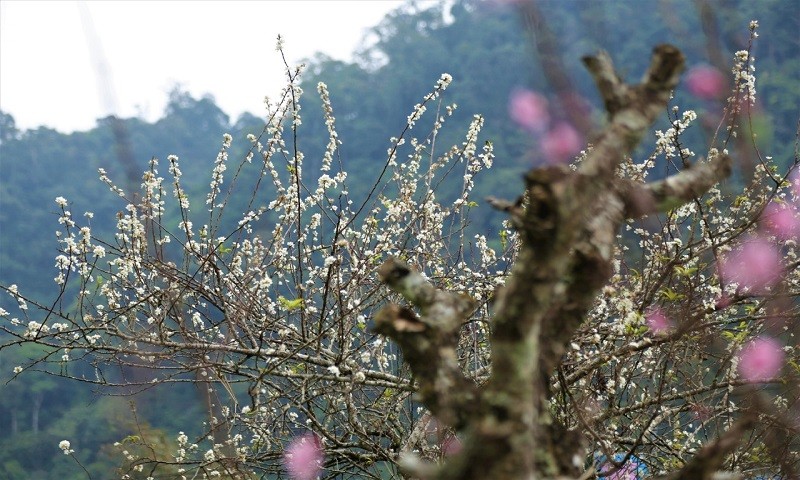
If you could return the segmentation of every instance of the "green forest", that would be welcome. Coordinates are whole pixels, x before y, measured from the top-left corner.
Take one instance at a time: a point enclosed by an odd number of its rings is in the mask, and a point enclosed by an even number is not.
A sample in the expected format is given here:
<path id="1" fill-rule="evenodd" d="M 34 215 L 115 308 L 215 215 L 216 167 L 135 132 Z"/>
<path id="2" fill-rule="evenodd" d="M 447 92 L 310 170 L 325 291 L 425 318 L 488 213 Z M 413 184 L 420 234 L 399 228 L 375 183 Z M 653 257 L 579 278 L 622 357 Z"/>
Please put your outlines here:
<path id="1" fill-rule="evenodd" d="M 546 26 L 525 24 L 513 10 L 492 2 L 456 1 L 421 10 L 409 4 L 388 15 L 369 33 L 376 40 L 346 63 L 319 54 L 307 60 L 302 80 L 302 125 L 298 133 L 308 172 L 320 169 L 328 137 L 316 86 L 319 81 L 328 84 L 340 139 L 339 160 L 350 175 L 351 196 L 366 196 L 374 176 L 374 165 L 383 163 L 390 138 L 399 135 L 411 110 L 445 71 L 454 77 L 445 99 L 459 106 L 436 144 L 458 145 L 475 113 L 485 116 L 484 138 L 491 140 L 496 157 L 495 168 L 477 183 L 475 197 L 512 197 L 522 188 L 521 173 L 541 160 L 536 155 L 536 139 L 509 119 L 509 94 L 523 88 L 555 96 L 536 43 L 544 27 L 553 34 L 559 59 L 595 124 L 602 124 L 602 105 L 579 58 L 600 49 L 608 51 L 624 75 L 639 75 L 654 45 L 670 42 L 685 52 L 688 67 L 712 62 L 715 54 L 730 63 L 735 51 L 747 48 L 749 20 L 758 19 L 761 35 L 755 47 L 758 100 L 753 127 L 758 147 L 767 149 L 780 165 L 788 166 L 794 153 L 800 97 L 800 11 L 793 0 L 718 0 L 705 10 L 692 0 L 647 0 L 620 2 L 582 0 L 541 2 Z M 75 218 L 92 211 L 90 222 L 96 236 L 112 238 L 117 214 L 126 204 L 97 178 L 101 167 L 121 186 L 137 190 L 150 159 L 178 155 L 182 163 L 184 187 L 195 202 L 201 205 L 208 190 L 209 176 L 224 132 L 234 137 L 230 157 L 243 159 L 249 146 L 246 135 L 261 133 L 265 122 L 257 109 L 233 119 L 218 107 L 211 93 L 198 99 L 175 86 L 162 117 L 153 124 L 138 118 L 103 118 L 89 131 L 65 134 L 46 127 L 22 131 L 16 127 L 12 112 L 0 112 L 0 285 L 14 285 L 49 308 L 55 302 L 70 305 L 69 291 L 60 298 L 54 281 L 59 209 L 53 199 L 65 196 Z M 142 433 L 160 440 L 165 452 L 174 450 L 177 431 L 199 434 L 204 412 L 198 389 L 191 385 L 99 392 L 80 382 L 63 380 L 52 371 L 34 372 L 14 379 L 13 367 L 42 356 L 41 352 L 22 347 L 0 351 L 0 479 L 85 479 L 87 473 L 57 447 L 64 438 L 81 447 L 74 453 L 93 478 L 110 478 L 125 460 L 113 444 Z M 713 120 L 721 105 L 693 97 L 685 88 L 675 92 L 674 103 Z M 472 229 L 494 239 L 502 214 L 479 202 Z M 228 209 L 231 213 L 247 211 L 251 187 L 245 179 L 237 183 Z M 715 133 L 715 122 L 698 126 L 686 136 L 700 152 Z M 440 196 L 457 195 L 459 184 L 442 184 Z M 3 295 L 0 306 L 11 311 L 14 299 Z M 168 224 L 181 220 L 174 211 Z M 94 372 L 69 372 L 76 377 Z M 282 69 L 276 53 L 275 66 Z"/>

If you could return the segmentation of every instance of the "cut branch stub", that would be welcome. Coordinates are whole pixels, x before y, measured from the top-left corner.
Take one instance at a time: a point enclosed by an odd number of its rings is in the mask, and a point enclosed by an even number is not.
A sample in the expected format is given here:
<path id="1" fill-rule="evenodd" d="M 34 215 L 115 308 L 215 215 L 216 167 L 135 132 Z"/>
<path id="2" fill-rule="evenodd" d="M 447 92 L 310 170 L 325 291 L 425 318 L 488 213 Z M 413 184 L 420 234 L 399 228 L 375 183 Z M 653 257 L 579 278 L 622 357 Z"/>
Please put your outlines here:
<path id="1" fill-rule="evenodd" d="M 669 45 L 660 45 L 654 49 L 650 67 L 644 76 L 641 84 L 630 87 L 621 82 L 616 74 L 610 57 L 605 53 L 585 58 L 584 62 L 592 75 L 598 89 L 606 104 L 612 108 L 608 111 L 612 121 L 603 131 L 596 142 L 594 147 L 579 168 L 580 172 L 588 176 L 612 177 L 616 167 L 638 144 L 647 129 L 662 112 L 668 103 L 672 91 L 677 85 L 684 66 L 684 56 L 676 47 Z M 592 198 L 597 192 L 590 191 L 585 193 Z"/>
<path id="2" fill-rule="evenodd" d="M 655 47 L 653 53 L 651 64 L 646 73 L 641 83 L 643 88 L 653 90 L 660 93 L 665 90 L 673 90 L 677 85 L 684 67 L 685 59 L 679 49 L 674 46 L 667 44 L 663 44 Z"/>
<path id="3" fill-rule="evenodd" d="M 522 223 L 519 229 L 528 244 L 536 244 L 537 250 L 548 249 L 557 238 L 556 229 L 562 228 L 562 215 L 565 205 L 560 202 L 561 198 L 554 191 L 560 181 L 564 180 L 569 175 L 569 171 L 565 167 L 560 166 L 550 166 L 529 171 L 525 177 L 527 189 L 527 202 Z"/>
<path id="4" fill-rule="evenodd" d="M 621 109 L 624 101 L 628 94 L 629 88 L 620 78 L 615 71 L 610 58 L 604 50 L 593 56 L 586 56 L 581 59 L 594 78 L 604 102 L 605 109 L 612 116 Z"/>

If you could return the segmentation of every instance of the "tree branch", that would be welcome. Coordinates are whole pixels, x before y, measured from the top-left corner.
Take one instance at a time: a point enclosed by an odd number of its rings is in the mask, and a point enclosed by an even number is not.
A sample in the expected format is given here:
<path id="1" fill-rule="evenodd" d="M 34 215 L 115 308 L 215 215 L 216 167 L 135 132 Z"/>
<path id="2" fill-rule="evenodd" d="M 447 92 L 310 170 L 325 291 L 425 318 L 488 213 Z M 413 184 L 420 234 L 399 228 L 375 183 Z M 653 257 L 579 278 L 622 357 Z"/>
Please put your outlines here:
<path id="1" fill-rule="evenodd" d="M 458 362 L 457 347 L 459 329 L 474 309 L 474 302 L 467 296 L 441 291 L 399 259 L 389 258 L 380 268 L 378 273 L 381 280 L 420 309 L 421 315 L 417 316 L 411 309 L 393 304 L 386 305 L 376 316 L 375 331 L 394 339 L 403 349 L 404 360 L 409 364 L 419 386 L 419 399 L 441 423 L 461 429 L 479 407 L 475 384 L 464 375 Z"/>
<path id="2" fill-rule="evenodd" d="M 550 417 L 550 377 L 561 362 L 567 345 L 591 307 L 598 291 L 610 278 L 619 228 L 626 218 L 698 196 L 730 172 L 730 158 L 718 155 L 711 162 L 698 164 L 667 179 L 646 186 L 618 179 L 616 172 L 618 164 L 627 157 L 666 106 L 683 68 L 684 57 L 675 47 L 663 45 L 654 49 L 651 64 L 640 85 L 628 86 L 617 76 L 607 53 L 584 59 L 609 110 L 610 122 L 576 173 L 559 164 L 527 172 L 524 200 L 511 203 L 491 198 L 490 204 L 509 213 L 521 239 L 520 249 L 506 284 L 496 292 L 491 337 L 491 376 L 479 390 L 462 375 L 455 352 L 457 331 L 470 311 L 464 297 L 440 291 L 399 260 L 389 259 L 380 269 L 381 280 L 420 309 L 420 318 L 409 309 L 390 304 L 378 314 L 376 330 L 397 340 L 420 386 L 420 398 L 430 410 L 448 425 L 464 428 L 466 436 L 462 453 L 448 460 L 446 467 L 431 471 L 410 460 L 405 465 L 422 476 L 439 479 L 484 479 L 579 476 L 585 456 L 580 433 L 568 430 Z"/>
<path id="3" fill-rule="evenodd" d="M 587 69 L 593 76 L 604 103 L 607 112 L 612 116 L 616 114 L 622 107 L 624 100 L 628 97 L 630 90 L 628 86 L 620 79 L 613 67 L 613 64 L 607 52 L 601 51 L 595 56 L 587 56 L 582 59 Z"/>
<path id="4" fill-rule="evenodd" d="M 639 142 L 647 129 L 663 111 L 669 100 L 672 90 L 677 86 L 680 74 L 684 67 L 684 56 L 676 47 L 669 45 L 660 45 L 654 49 L 650 67 L 643 77 L 642 83 L 632 87 L 626 87 L 619 81 L 610 58 L 606 53 L 583 59 L 593 77 L 604 101 L 613 108 L 609 112 L 611 122 L 604 130 L 588 157 L 579 167 L 579 172 L 590 177 L 609 178 L 622 160 Z"/>
<path id="5" fill-rule="evenodd" d="M 643 185 L 630 180 L 620 179 L 617 183 L 617 188 L 625 205 L 625 218 L 636 218 L 650 213 L 665 212 L 684 204 L 703 195 L 709 188 L 731 174 L 732 160 L 728 155 L 719 154 L 707 162 L 701 161 L 673 175 L 662 180 Z"/>
<path id="6" fill-rule="evenodd" d="M 706 445 L 680 470 L 659 478 L 663 480 L 693 479 L 702 480 L 710 480 L 718 478 L 717 472 L 721 467 L 726 458 L 737 446 L 746 433 L 756 425 L 756 419 L 753 413 L 748 413 L 731 426 L 732 427 L 714 441 Z"/>

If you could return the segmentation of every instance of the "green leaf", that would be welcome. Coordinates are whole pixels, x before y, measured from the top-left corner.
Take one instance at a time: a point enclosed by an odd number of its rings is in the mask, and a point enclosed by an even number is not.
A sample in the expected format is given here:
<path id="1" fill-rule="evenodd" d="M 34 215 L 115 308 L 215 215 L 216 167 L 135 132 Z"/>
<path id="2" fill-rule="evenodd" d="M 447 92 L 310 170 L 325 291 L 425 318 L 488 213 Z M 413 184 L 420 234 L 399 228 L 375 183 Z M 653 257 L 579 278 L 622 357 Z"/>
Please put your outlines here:
<path id="1" fill-rule="evenodd" d="M 787 363 L 794 369 L 796 373 L 800 374 L 800 364 L 799 364 L 793 360 L 789 360 Z"/>
<path id="2" fill-rule="evenodd" d="M 137 435 L 129 435 L 120 441 L 121 444 L 136 443 L 140 442 L 141 438 Z"/>
<path id="3" fill-rule="evenodd" d="M 289 300 L 282 296 L 279 296 L 278 300 L 281 305 L 285 310 L 290 311 L 295 310 L 304 306 L 304 300 L 301 298 L 293 299 Z"/>
<path id="4" fill-rule="evenodd" d="M 736 336 L 735 334 L 729 331 L 724 331 L 723 330 L 722 335 L 726 340 L 733 340 Z"/>
<path id="5" fill-rule="evenodd" d="M 633 323 L 629 323 L 625 325 L 625 334 L 631 336 L 640 336 L 645 334 L 649 329 L 646 325 L 637 325 Z"/>
<path id="6" fill-rule="evenodd" d="M 689 277 L 693 275 L 694 273 L 698 271 L 698 267 L 689 267 L 675 266 L 674 269 L 675 273 L 679 276 Z"/>
<path id="7" fill-rule="evenodd" d="M 669 212 L 682 206 L 686 201 L 682 199 L 674 197 L 667 197 L 657 205 L 659 211 L 665 212 Z"/>
<path id="8" fill-rule="evenodd" d="M 676 301 L 685 298 L 685 295 L 681 294 L 667 287 L 663 289 L 659 292 L 666 300 L 671 301 Z"/>

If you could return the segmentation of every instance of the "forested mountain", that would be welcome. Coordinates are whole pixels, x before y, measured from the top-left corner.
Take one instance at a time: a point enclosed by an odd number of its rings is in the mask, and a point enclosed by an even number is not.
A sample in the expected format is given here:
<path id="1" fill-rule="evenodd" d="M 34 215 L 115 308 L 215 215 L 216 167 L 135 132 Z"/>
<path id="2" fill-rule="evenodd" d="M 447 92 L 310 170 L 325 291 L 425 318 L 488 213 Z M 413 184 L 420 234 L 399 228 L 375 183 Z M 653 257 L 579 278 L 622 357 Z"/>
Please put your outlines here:
<path id="1" fill-rule="evenodd" d="M 373 42 L 348 63 L 318 55 L 308 60 L 303 81 L 303 122 L 298 136 L 307 172 L 319 169 L 328 138 L 315 85 L 321 81 L 329 86 L 340 139 L 341 162 L 349 174 L 352 195 L 365 195 L 375 174 L 374 167 L 385 159 L 389 138 L 399 134 L 414 106 L 445 71 L 454 78 L 444 103 L 457 103 L 457 111 L 436 144 L 444 146 L 459 144 L 474 114 L 485 116 L 484 137 L 492 140 L 497 160 L 493 171 L 476 186 L 478 196 L 510 197 L 520 190 L 519 173 L 538 161 L 535 138 L 514 124 L 508 115 L 509 95 L 516 89 L 528 89 L 554 96 L 535 43 L 549 28 L 557 42 L 558 59 L 587 106 L 600 103 L 580 62 L 582 56 L 602 48 L 608 51 L 627 76 L 639 75 L 653 45 L 670 42 L 686 53 L 688 66 L 731 60 L 733 52 L 747 48 L 749 20 L 758 19 L 762 34 L 756 47 L 759 101 L 754 127 L 761 145 L 791 161 L 800 96 L 800 16 L 793 0 L 719 0 L 705 10 L 692 0 L 644 0 L 620 2 L 578 1 L 539 2 L 546 25 L 524 24 L 513 10 L 497 2 L 457 1 L 422 10 L 410 4 L 390 14 L 369 33 Z M 0 113 L 0 285 L 14 285 L 48 305 L 56 299 L 57 287 L 53 282 L 58 208 L 53 199 L 64 196 L 75 218 L 91 210 L 94 235 L 112 237 L 117 213 L 126 205 L 96 177 L 101 167 L 123 188 L 135 190 L 150 159 L 161 159 L 161 175 L 168 177 L 165 158 L 172 153 L 181 157 L 184 185 L 195 204 L 203 204 L 212 166 L 225 132 L 234 136 L 231 158 L 243 158 L 249 145 L 245 137 L 262 131 L 265 121 L 255 114 L 246 114 L 232 122 L 209 95 L 198 99 L 176 88 L 161 119 L 152 124 L 137 118 L 101 118 L 93 130 L 64 134 L 45 127 L 18 132 L 10 112 Z M 201 421 L 203 408 L 193 387 L 151 390 L 135 396 L 138 417 L 134 421 L 126 397 L 98 397 L 81 384 L 42 374 L 6 383 L 14 366 L 37 355 L 20 348 L 0 351 L 0 479 L 58 479 L 85 478 L 83 472 L 58 450 L 58 441 L 67 437 L 81 442 L 78 456 L 95 478 L 110 478 L 109 470 L 120 462 L 108 446 L 141 428 L 163 431 L 165 452 L 175 447 L 168 442 L 177 430 Z M 693 98 L 684 90 L 676 92 L 676 105 L 713 113 L 719 104 Z M 479 204 L 482 213 L 476 231 L 489 232 L 502 216 Z M 694 132 L 698 150 L 707 144 L 716 124 Z M 230 209 L 247 208 L 247 183 L 243 179 L 241 197 L 235 197 Z M 556 116 L 567 117 L 568 113 L 554 101 Z M 176 226 L 180 218 L 173 213 L 165 222 Z M 441 196 L 455 193 L 455 186 L 445 186 Z M 0 308 L 14 302 L 3 295 Z M 70 303 L 68 294 L 59 301 Z"/>

